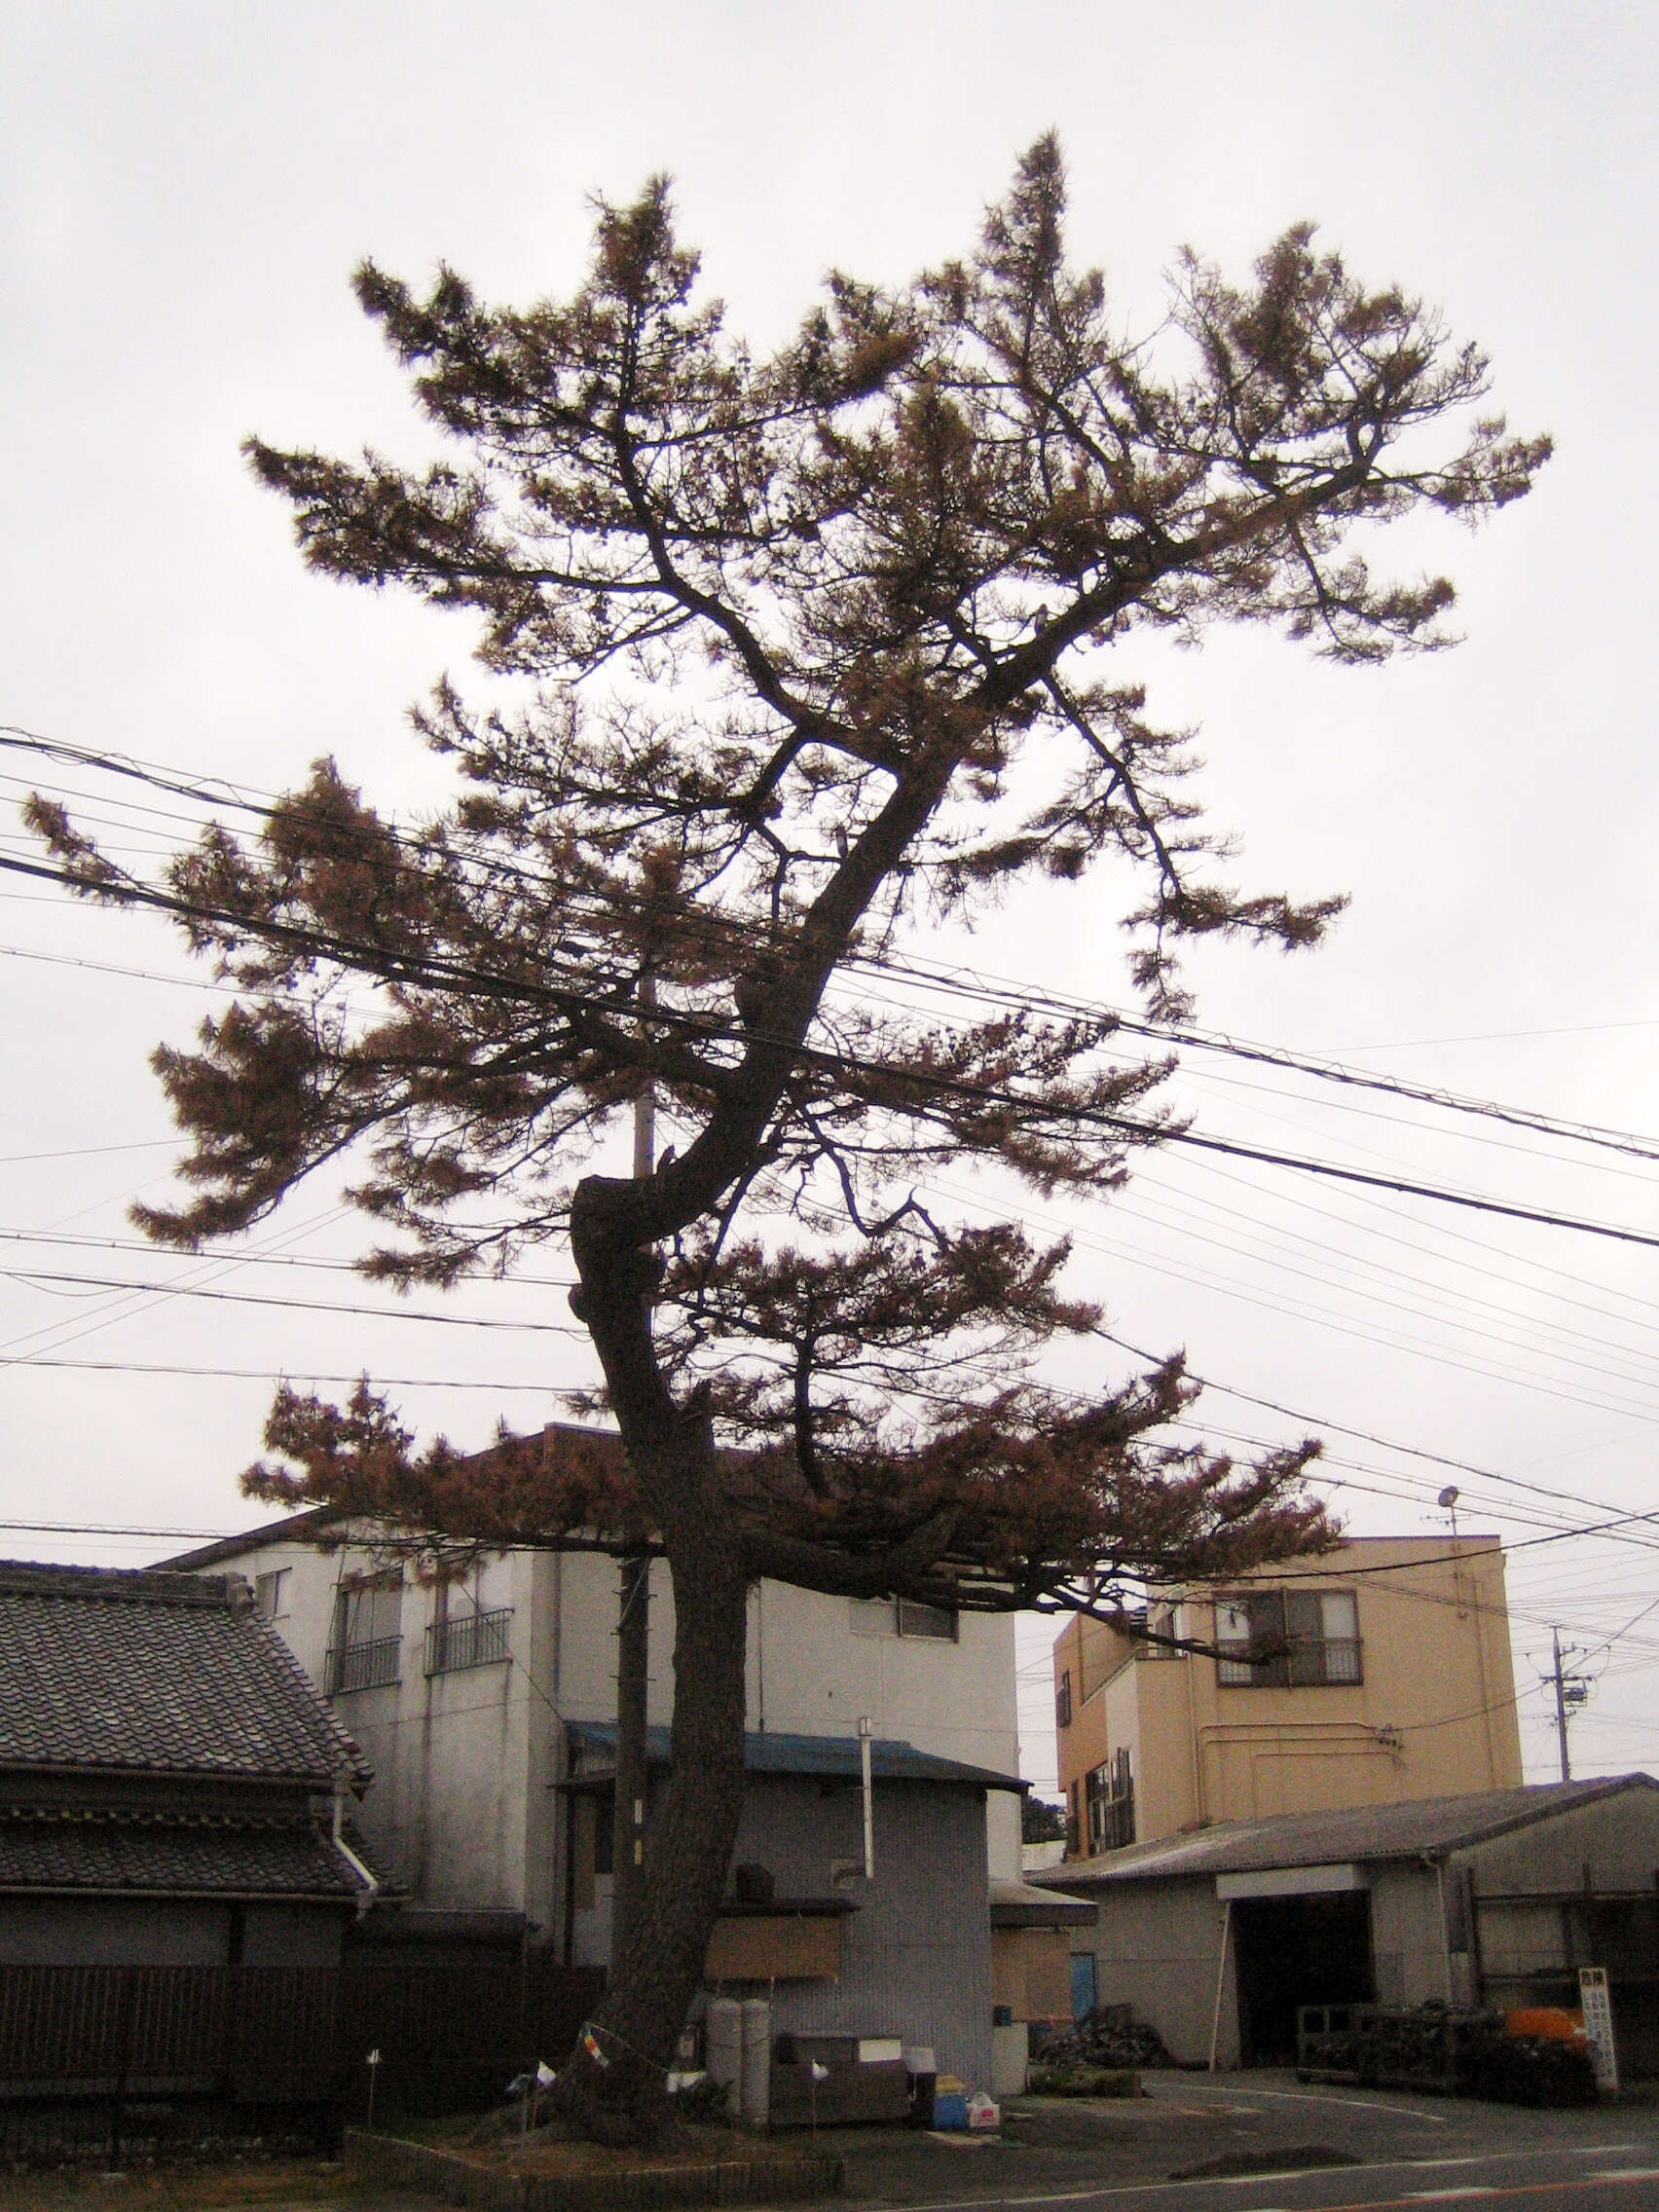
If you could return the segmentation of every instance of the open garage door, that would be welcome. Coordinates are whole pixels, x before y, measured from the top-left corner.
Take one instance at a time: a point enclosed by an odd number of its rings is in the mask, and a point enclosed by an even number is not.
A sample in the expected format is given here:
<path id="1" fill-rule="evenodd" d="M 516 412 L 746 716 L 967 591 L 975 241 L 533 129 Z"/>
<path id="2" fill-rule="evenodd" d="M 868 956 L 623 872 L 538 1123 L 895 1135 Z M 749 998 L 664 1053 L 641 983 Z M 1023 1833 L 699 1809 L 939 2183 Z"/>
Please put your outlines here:
<path id="1" fill-rule="evenodd" d="M 1375 2002 L 1375 1986 L 1369 1892 L 1359 1889 L 1337 1893 L 1236 1899 L 1232 1905 L 1242 2064 L 1247 2066 L 1295 2063 L 1297 2007 Z"/>

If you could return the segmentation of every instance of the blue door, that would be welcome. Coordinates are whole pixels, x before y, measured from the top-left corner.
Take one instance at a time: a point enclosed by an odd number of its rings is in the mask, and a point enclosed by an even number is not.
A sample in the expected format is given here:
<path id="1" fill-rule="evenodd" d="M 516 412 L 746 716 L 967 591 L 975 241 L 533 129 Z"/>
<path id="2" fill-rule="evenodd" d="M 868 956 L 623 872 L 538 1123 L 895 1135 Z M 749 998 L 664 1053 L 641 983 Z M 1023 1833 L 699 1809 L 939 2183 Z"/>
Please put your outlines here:
<path id="1" fill-rule="evenodd" d="M 1071 1953 L 1071 2006 L 1074 2019 L 1080 2019 L 1096 2009 L 1096 1959 L 1092 1952 Z"/>

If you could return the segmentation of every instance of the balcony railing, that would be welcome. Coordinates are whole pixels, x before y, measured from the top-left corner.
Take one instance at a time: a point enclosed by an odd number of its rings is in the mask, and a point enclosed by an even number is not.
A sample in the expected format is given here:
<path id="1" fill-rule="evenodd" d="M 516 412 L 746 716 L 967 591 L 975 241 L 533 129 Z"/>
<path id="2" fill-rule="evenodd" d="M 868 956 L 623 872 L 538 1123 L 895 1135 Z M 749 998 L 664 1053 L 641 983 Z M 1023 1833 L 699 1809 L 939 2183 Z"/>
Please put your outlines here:
<path id="1" fill-rule="evenodd" d="M 1362 1647 L 1359 1639 L 1295 1639 L 1277 1648 L 1260 1651 L 1244 1645 L 1233 1653 L 1225 1643 L 1218 1661 L 1218 1681 L 1222 1687 L 1355 1686 L 1363 1681 Z"/>
<path id="2" fill-rule="evenodd" d="M 505 1607 L 435 1621 L 427 1627 L 424 1673 L 429 1676 L 505 1662 L 509 1659 L 508 1628 L 513 1608 Z"/>
<path id="3" fill-rule="evenodd" d="M 400 1673 L 401 1638 L 396 1636 L 328 1649 L 325 1667 L 329 1694 L 334 1695 L 375 1687 L 397 1684 Z"/>

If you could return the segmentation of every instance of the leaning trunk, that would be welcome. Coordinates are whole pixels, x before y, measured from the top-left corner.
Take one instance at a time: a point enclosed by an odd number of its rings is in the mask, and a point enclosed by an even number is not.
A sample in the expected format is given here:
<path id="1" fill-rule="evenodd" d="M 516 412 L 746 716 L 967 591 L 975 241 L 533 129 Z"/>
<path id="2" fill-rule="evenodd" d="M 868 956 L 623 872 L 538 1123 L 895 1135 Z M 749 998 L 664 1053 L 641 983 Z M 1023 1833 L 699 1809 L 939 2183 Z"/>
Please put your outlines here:
<path id="1" fill-rule="evenodd" d="M 664 1536 L 675 1601 L 675 1689 L 671 1775 L 646 1835 L 644 1877 L 621 1951 L 612 1955 L 608 1994 L 592 2023 L 598 2059 L 579 2046 L 563 2077 L 565 2108 L 581 2130 L 603 2142 L 635 2141 L 658 2132 L 666 2117 L 665 2080 L 677 2040 L 703 1976 L 707 1947 L 719 1907 L 744 1801 L 745 1672 L 748 1582 L 737 1550 L 714 1514 L 669 1515 Z"/>

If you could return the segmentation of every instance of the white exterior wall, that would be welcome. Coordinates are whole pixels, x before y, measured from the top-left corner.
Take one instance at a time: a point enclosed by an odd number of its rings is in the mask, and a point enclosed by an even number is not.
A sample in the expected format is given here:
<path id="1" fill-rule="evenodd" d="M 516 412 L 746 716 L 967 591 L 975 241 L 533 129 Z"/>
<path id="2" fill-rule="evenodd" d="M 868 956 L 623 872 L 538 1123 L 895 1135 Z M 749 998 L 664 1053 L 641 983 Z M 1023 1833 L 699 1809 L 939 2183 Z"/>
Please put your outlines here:
<path id="1" fill-rule="evenodd" d="M 563 1934 L 565 1827 L 563 1798 L 564 1722 L 614 1720 L 618 1563 L 600 1554 L 518 1551 L 488 1563 L 482 1606 L 510 1605 L 509 1661 L 426 1677 L 425 1632 L 434 1615 L 434 1592 L 406 1577 L 401 1611 L 401 1665 L 397 1683 L 336 1694 L 332 1704 L 376 1772 L 359 1820 L 380 1866 L 423 1907 L 522 1910 L 544 1940 Z M 1013 1618 L 963 1614 L 957 1641 L 872 1632 L 877 1609 L 767 1582 L 751 1595 L 747 1725 L 779 1733 L 853 1736 L 866 1714 L 877 1736 L 906 1740 L 921 1751 L 1012 1775 L 1018 1771 Z M 372 1554 L 355 1546 L 333 1554 L 298 1541 L 253 1542 L 213 1564 L 248 1577 L 288 1569 L 276 1626 L 314 1682 L 325 1690 L 336 1596 L 342 1578 L 373 1569 Z M 663 1725 L 672 1717 L 674 1614 L 666 1563 L 651 1565 L 647 1717 Z M 1019 1876 L 1019 1801 L 1012 1792 L 987 1793 L 987 1876 Z M 578 1929 L 577 1956 L 603 1955 L 608 1896 L 601 1894 Z"/>
<path id="2" fill-rule="evenodd" d="M 875 1626 L 881 1609 L 767 1581 L 752 1593 L 748 1664 L 748 1726 L 781 1733 L 856 1736 L 860 1714 L 869 1715 L 875 1736 L 908 1741 L 919 1751 L 1013 1776 L 1018 1773 L 1014 1636 L 1012 1616 L 960 1614 L 957 1641 L 903 1636 Z M 1008 1791 L 991 1791 L 987 1808 L 988 1876 L 1016 1879 L 1021 1872 L 1019 1800 Z"/>
<path id="3" fill-rule="evenodd" d="M 382 1871 L 424 1907 L 521 1910 L 543 1929 L 551 1929 L 556 1899 L 554 1795 L 560 1726 L 546 1683 L 552 1661 L 551 1562 L 547 1555 L 517 1551 L 490 1561 L 478 1591 L 482 1609 L 509 1606 L 508 1661 L 431 1676 L 424 1673 L 426 1631 L 434 1616 L 434 1593 L 407 1574 L 400 1612 L 401 1661 L 397 1682 L 337 1694 L 330 1701 L 374 1770 L 375 1782 L 356 1816 Z M 318 1688 L 326 1692 L 337 1592 L 344 1578 L 373 1570 L 373 1556 L 357 1546 L 331 1553 L 292 1541 L 251 1546 L 226 1563 L 250 1580 L 286 1568 L 282 1609 L 273 1622 Z M 467 1602 L 454 1603 L 455 1618 L 471 1609 Z"/>

